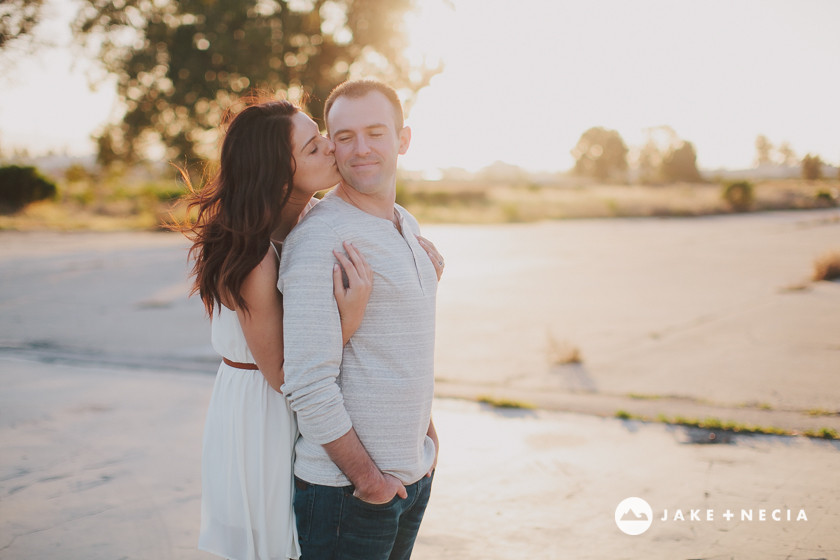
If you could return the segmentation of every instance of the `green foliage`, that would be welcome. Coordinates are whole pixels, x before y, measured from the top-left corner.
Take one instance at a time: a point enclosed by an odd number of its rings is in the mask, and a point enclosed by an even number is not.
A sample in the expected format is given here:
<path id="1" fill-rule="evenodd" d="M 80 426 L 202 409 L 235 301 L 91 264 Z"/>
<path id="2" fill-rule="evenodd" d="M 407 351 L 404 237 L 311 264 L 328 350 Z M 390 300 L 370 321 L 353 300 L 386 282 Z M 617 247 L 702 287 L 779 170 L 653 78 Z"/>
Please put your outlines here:
<path id="1" fill-rule="evenodd" d="M 818 430 L 809 430 L 802 434 L 808 437 L 832 440 L 836 440 L 840 439 L 840 435 L 834 428 L 824 427 Z"/>
<path id="2" fill-rule="evenodd" d="M 496 408 L 520 409 L 531 410 L 536 409 L 536 406 L 527 402 L 495 397 L 487 395 L 482 395 L 477 398 L 479 403 L 487 404 Z"/>
<path id="3" fill-rule="evenodd" d="M 70 183 L 77 183 L 89 180 L 92 178 L 88 170 L 82 165 L 78 163 L 74 163 L 65 170 L 64 175 L 65 180 Z"/>
<path id="4" fill-rule="evenodd" d="M 808 154 L 802 158 L 801 169 L 802 177 L 807 180 L 819 180 L 822 176 L 822 162 L 819 156 L 813 156 Z"/>
<path id="5" fill-rule="evenodd" d="M 32 202 L 47 199 L 54 198 L 57 192 L 56 185 L 42 176 L 35 167 L 7 166 L 0 168 L 0 205 L 12 210 L 17 210 Z"/>
<path id="6" fill-rule="evenodd" d="M 832 189 L 824 188 L 819 190 L 815 193 L 814 197 L 819 206 L 828 207 L 833 207 L 838 205 L 838 193 L 837 189 Z"/>
<path id="7" fill-rule="evenodd" d="M 301 102 L 314 117 L 321 117 L 323 105 L 331 89 L 354 73 L 378 77 L 410 96 L 424 87 L 441 68 L 413 67 L 403 55 L 405 43 L 401 33 L 402 17 L 413 6 L 413 0 L 271 0 L 150 2 L 146 0 L 85 0 L 72 27 L 78 42 L 97 50 L 105 69 L 116 77 L 118 94 L 127 109 L 121 123 L 109 123 L 98 137 L 99 164 L 108 165 L 118 162 L 130 164 L 142 158 L 143 148 L 149 141 L 162 140 L 170 160 L 188 161 L 213 155 L 217 128 L 225 111 L 251 90 L 274 94 L 285 91 L 290 99 Z"/>
<path id="8" fill-rule="evenodd" d="M 740 181 L 733 181 L 725 184 L 722 190 L 721 196 L 728 205 L 734 210 L 738 212 L 743 212 L 749 209 L 753 205 L 755 198 L 753 183 L 745 180 Z"/>
<path id="9" fill-rule="evenodd" d="M 684 140 L 679 146 L 673 147 L 666 153 L 662 160 L 661 167 L 661 176 L 665 181 L 674 182 L 698 182 L 703 181 L 701 177 L 696 164 L 696 152 L 692 143 Z"/>
<path id="10" fill-rule="evenodd" d="M 171 202 L 177 200 L 186 193 L 186 189 L 180 182 L 174 181 L 166 182 L 151 182 L 144 184 L 140 191 L 141 195 L 155 200 L 159 202 Z"/>
<path id="11" fill-rule="evenodd" d="M 600 127 L 593 127 L 583 133 L 575 147 L 571 152 L 576 161 L 574 169 L 576 174 L 595 178 L 601 180 L 606 180 L 612 178 L 623 178 L 627 167 L 627 157 L 628 149 L 618 132 Z"/>

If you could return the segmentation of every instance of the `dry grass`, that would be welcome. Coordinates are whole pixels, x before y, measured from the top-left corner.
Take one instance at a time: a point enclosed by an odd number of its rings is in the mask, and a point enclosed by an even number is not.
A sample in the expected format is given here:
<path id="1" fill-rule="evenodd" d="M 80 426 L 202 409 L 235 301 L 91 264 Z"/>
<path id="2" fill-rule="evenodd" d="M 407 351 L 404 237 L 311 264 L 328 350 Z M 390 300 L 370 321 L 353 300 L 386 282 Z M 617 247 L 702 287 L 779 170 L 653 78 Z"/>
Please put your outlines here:
<path id="1" fill-rule="evenodd" d="M 815 281 L 827 281 L 840 279 L 840 251 L 833 251 L 820 256 L 814 263 L 814 270 L 812 278 Z"/>
<path id="2" fill-rule="evenodd" d="M 733 209 L 722 196 L 720 186 L 716 183 L 663 185 L 665 186 L 580 184 L 568 183 L 563 185 L 503 184 L 486 185 L 477 182 L 417 181 L 408 183 L 403 187 L 401 203 L 416 215 L 421 222 L 466 223 L 509 223 L 559 219 L 625 217 L 669 217 L 696 216 L 731 213 Z M 755 185 L 751 211 L 826 208 L 826 199 L 818 194 L 833 187 L 829 184 L 815 185 L 795 180 L 762 181 Z"/>
<path id="3" fill-rule="evenodd" d="M 532 410 L 538 408 L 529 402 L 510 400 L 512 399 L 499 398 L 487 395 L 477 397 L 477 402 L 490 405 L 496 408 L 517 409 Z"/>
<path id="4" fill-rule="evenodd" d="M 549 184 L 470 181 L 405 181 L 398 184 L 398 200 L 423 223 L 509 223 L 582 218 L 697 216 L 727 213 L 733 211 L 721 195 L 720 185 L 713 183 L 651 186 L 646 185 L 602 184 L 566 177 L 562 181 Z M 0 229 L 33 230 L 99 230 L 154 229 L 168 221 L 168 214 L 173 198 L 184 191 L 174 180 L 107 178 L 96 183 L 91 180 L 59 182 L 59 197 L 57 201 L 36 203 L 13 215 L 0 215 Z M 755 185 L 753 211 L 821 208 L 837 204 L 838 181 L 807 182 L 795 180 L 762 181 Z"/>
<path id="5" fill-rule="evenodd" d="M 581 364 L 583 360 L 582 355 L 579 348 L 573 344 L 565 340 L 558 340 L 549 333 L 548 336 L 548 360 L 551 365 Z"/>
<path id="6" fill-rule="evenodd" d="M 0 230 L 16 230 L 20 231 L 49 230 L 69 231 L 78 230 L 95 231 L 150 230 L 160 229 L 161 225 L 169 221 L 169 214 L 172 209 L 176 215 L 184 213 L 173 201 L 185 191 L 174 180 L 156 181 L 123 179 L 115 178 L 97 182 L 89 181 L 59 182 L 59 193 L 56 200 L 33 203 L 13 214 L 0 215 Z"/>
<path id="7" fill-rule="evenodd" d="M 617 419 L 628 420 L 636 420 L 646 422 L 659 422 L 667 424 L 698 428 L 713 431 L 729 432 L 739 434 L 755 434 L 789 436 L 802 436 L 819 439 L 838 440 L 840 436 L 837 431 L 832 428 L 823 427 L 817 430 L 808 430 L 800 432 L 773 426 L 750 425 L 738 422 L 722 420 L 718 418 L 711 417 L 703 419 L 687 418 L 680 416 L 670 417 L 661 414 L 653 418 L 647 416 L 634 414 L 623 410 L 618 410 L 614 415 Z"/>

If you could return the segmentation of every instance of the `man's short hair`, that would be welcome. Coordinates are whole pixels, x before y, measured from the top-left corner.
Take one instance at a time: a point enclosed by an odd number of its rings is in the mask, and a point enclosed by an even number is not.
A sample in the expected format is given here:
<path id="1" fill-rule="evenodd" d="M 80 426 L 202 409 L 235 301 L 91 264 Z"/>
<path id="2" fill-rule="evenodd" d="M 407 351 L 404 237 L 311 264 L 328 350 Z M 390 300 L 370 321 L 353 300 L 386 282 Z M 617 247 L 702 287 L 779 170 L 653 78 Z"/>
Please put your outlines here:
<path id="1" fill-rule="evenodd" d="M 388 100 L 394 108 L 394 116 L 396 131 L 399 132 L 404 126 L 404 119 L 402 106 L 396 91 L 390 86 L 378 81 L 370 79 L 361 79 L 343 82 L 334 88 L 331 92 L 325 104 L 324 113 L 324 121 L 329 132 L 328 116 L 334 102 L 340 97 L 359 98 L 364 96 L 373 91 L 377 91 L 383 94 Z"/>

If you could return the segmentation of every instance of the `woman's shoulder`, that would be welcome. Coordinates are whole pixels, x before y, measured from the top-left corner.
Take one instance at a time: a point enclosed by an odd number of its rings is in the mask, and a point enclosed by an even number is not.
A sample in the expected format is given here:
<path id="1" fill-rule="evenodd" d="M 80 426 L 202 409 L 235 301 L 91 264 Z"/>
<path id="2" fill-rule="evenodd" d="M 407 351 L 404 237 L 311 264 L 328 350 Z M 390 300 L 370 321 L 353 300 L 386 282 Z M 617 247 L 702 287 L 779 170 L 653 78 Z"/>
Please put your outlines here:
<path id="1" fill-rule="evenodd" d="M 260 262 L 247 276 L 243 285 L 243 289 L 247 285 L 254 288 L 258 284 L 262 284 L 274 286 L 276 283 L 278 275 L 279 255 L 280 246 L 276 248 L 270 241 L 267 251 Z"/>

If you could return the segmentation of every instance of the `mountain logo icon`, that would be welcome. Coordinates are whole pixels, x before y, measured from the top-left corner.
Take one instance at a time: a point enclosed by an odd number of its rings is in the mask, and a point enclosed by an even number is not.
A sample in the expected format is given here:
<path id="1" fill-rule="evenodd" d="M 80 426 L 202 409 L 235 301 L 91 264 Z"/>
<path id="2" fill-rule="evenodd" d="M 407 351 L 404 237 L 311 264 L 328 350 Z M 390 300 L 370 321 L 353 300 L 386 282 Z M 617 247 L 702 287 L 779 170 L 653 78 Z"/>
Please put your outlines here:
<path id="1" fill-rule="evenodd" d="M 652 523 L 652 508 L 645 500 L 637 497 L 630 497 L 623 500 L 618 506 L 615 511 L 615 522 L 619 529 L 626 534 L 633 536 L 637 536 L 647 531 Z"/>
<path id="2" fill-rule="evenodd" d="M 638 513 L 631 508 L 628 508 L 627 512 L 621 517 L 621 521 L 649 521 L 649 516 L 644 513 Z"/>

